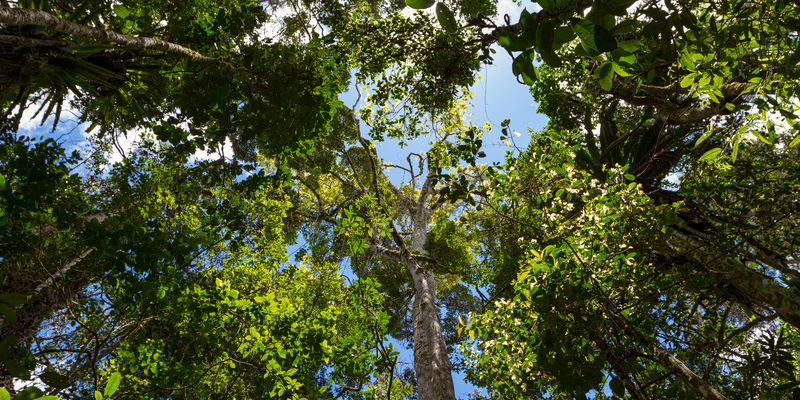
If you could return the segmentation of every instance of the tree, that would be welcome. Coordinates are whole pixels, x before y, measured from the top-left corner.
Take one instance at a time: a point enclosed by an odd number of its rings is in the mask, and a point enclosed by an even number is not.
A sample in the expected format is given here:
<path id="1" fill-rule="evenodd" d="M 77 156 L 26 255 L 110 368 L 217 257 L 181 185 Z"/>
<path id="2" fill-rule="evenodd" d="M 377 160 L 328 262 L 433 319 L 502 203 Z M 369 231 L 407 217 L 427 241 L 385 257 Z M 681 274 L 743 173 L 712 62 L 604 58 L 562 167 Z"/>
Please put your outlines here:
<path id="1" fill-rule="evenodd" d="M 283 227 L 289 205 L 277 178 L 274 189 L 262 172 L 238 182 L 233 178 L 243 172 L 240 165 L 218 161 L 191 166 L 172 159 L 169 150 L 143 146 L 109 176 L 85 183 L 67 172 L 73 159 L 68 159 L 52 140 L 30 148 L 24 140 L 11 146 L 2 163 L 8 184 L 2 199 L 10 219 L 4 228 L 3 299 L 15 307 L 3 308 L 3 376 L 9 390 L 11 378 L 30 379 L 31 371 L 49 386 L 51 392 L 71 397 L 86 397 L 116 370 L 125 378 L 118 395 L 147 398 L 184 394 L 194 397 L 214 397 L 227 392 L 256 397 L 266 393 L 316 397 L 354 395 L 382 368 L 374 364 L 389 355 L 380 352 L 387 316 L 375 307 L 381 297 L 368 279 L 347 288 L 331 264 L 285 265 L 285 235 L 292 235 L 292 227 Z M 64 256 L 71 257 L 56 272 L 48 269 Z M 76 201 L 82 199 L 86 211 L 74 216 Z M 37 156 L 52 163 L 30 169 Z M 44 178 L 51 179 L 51 192 L 28 190 L 47 188 Z"/>
<path id="2" fill-rule="evenodd" d="M 608 383 L 617 395 L 627 390 L 633 397 L 660 397 L 683 390 L 713 398 L 751 396 L 770 393 L 764 387 L 781 388 L 770 395 L 778 396 L 796 385 L 793 363 L 794 357 L 793 328 L 775 322 L 779 316 L 773 309 L 746 302 L 701 269 L 652 245 L 670 236 L 669 226 L 684 223 L 677 218 L 681 204 L 654 204 L 629 172 L 619 168 L 607 168 L 604 182 L 576 166 L 574 155 L 583 145 L 575 134 L 550 133 L 535 137 L 529 150 L 521 157 L 509 160 L 503 173 L 491 177 L 493 192 L 486 206 L 489 217 L 499 218 L 505 229 L 493 229 L 486 240 L 496 240 L 497 232 L 509 232 L 498 240 L 516 243 L 521 250 L 517 264 L 512 264 L 515 282 L 504 280 L 508 273 L 498 275 L 495 288 L 496 304 L 471 323 L 481 343 L 474 351 L 473 379 L 486 384 L 503 397 L 561 393 L 566 397 L 581 396 L 590 389 L 599 390 Z M 769 153 L 775 149 L 763 148 L 751 155 Z M 674 375 L 686 383 L 664 381 Z M 487 217 L 479 214 L 471 217 L 476 222 Z M 504 379 L 509 370 L 522 372 Z M 792 234 L 775 236 L 791 240 Z"/>
<path id="3" fill-rule="evenodd" d="M 476 320 L 483 341 L 476 354 L 476 380 L 495 384 L 495 390 L 508 396 L 524 393 L 561 393 L 565 396 L 579 396 L 608 384 L 615 394 L 627 393 L 635 398 L 672 396 L 683 387 L 707 398 L 778 395 L 795 387 L 793 345 L 786 342 L 797 326 L 796 305 L 798 297 L 790 283 L 796 273 L 796 222 L 795 201 L 781 195 L 797 184 L 793 166 L 776 161 L 796 154 L 794 90 L 797 70 L 792 37 L 781 25 L 796 22 L 796 6 L 781 3 L 768 9 L 746 2 L 667 3 L 663 8 L 646 2 L 543 3 L 541 12 L 522 12 L 519 24 L 492 28 L 500 44 L 515 56 L 514 71 L 528 85 L 550 119 L 549 127 L 519 160 L 508 164 L 492 189 L 505 195 L 486 200 L 506 222 L 506 242 L 518 239 L 517 261 L 506 265 L 511 271 L 497 273 L 499 305 Z M 499 375 L 510 369 L 538 371 L 540 376 L 502 380 Z M 762 190 L 777 192 L 778 203 L 767 205 L 757 200 Z M 630 215 L 623 206 L 632 190 L 640 194 Z M 779 65 L 761 63 L 766 54 L 789 62 Z M 775 167 L 756 168 L 752 161 L 770 159 Z M 766 243 L 763 234 L 776 238 L 776 247 Z M 744 190 L 755 195 L 746 199 L 733 193 Z M 763 388 L 764 381 L 779 389 L 776 393 Z M 553 333 L 553 326 L 562 326 L 567 335 Z M 545 64 L 531 64 L 535 53 Z M 685 383 L 666 383 L 674 375 Z M 702 175 L 703 190 L 693 182 Z M 527 339 L 522 332 L 538 332 Z M 679 182 L 671 185 L 668 174 Z"/>
<path id="4" fill-rule="evenodd" d="M 269 15 L 257 5 L 212 10 L 199 3 L 193 12 L 200 16 L 199 25 L 185 20 L 198 20 L 164 4 L 103 4 L 91 10 L 60 3 L 24 4 L 14 8 L 3 5 L 1 14 L 10 63 L 8 76 L 17 77 L 4 82 L 3 94 L 17 93 L 5 101 L 7 116 L 17 107 L 16 116 L 6 126 L 13 131 L 29 101 L 40 102 L 45 119 L 54 112 L 56 124 L 68 95 L 74 96 L 82 118 L 97 124 L 102 135 L 117 135 L 121 130 L 151 128 L 157 139 L 171 143 L 171 147 L 146 143 L 144 151 L 112 169 L 109 178 L 100 170 L 87 182 L 67 172 L 81 161 L 77 158 L 65 159 L 53 141 L 50 159 L 60 171 L 54 179 L 69 182 L 69 192 L 88 194 L 81 211 L 65 206 L 65 222 L 53 222 L 46 202 L 33 203 L 36 216 L 48 222 L 20 220 L 18 203 L 30 201 L 17 194 L 27 177 L 19 175 L 17 156 L 10 154 L 4 166 L 9 177 L 7 238 L 12 238 L 21 225 L 43 225 L 21 241 L 43 243 L 27 252 L 47 253 L 56 259 L 68 257 L 50 278 L 16 274 L 23 269 L 26 250 L 13 252 L 16 265 L 5 259 L 7 286 L 22 289 L 25 302 L 10 297 L 9 320 L 24 316 L 25 326 L 4 326 L 17 334 L 5 346 L 25 354 L 3 359 L 10 368 L 17 359 L 29 360 L 3 377 L 26 377 L 34 367 L 29 349 L 38 343 L 37 332 L 45 326 L 60 332 L 34 359 L 54 367 L 46 371 L 57 392 L 65 379 L 90 388 L 99 386 L 98 367 L 111 371 L 104 363 L 107 358 L 129 363 L 121 353 L 150 331 L 148 322 L 157 319 L 165 323 L 183 314 L 159 315 L 152 307 L 172 289 L 202 278 L 204 254 L 230 247 L 250 245 L 252 227 L 241 214 L 224 211 L 226 201 L 216 205 L 212 198 L 227 199 L 237 205 L 267 178 L 262 168 L 222 161 L 187 165 L 186 157 L 198 149 L 231 139 L 240 158 L 275 157 L 276 172 L 273 178 L 280 180 L 288 153 L 308 154 L 315 142 L 336 147 L 336 132 L 331 131 L 346 115 L 333 97 L 341 90 L 343 62 L 331 40 L 309 32 L 305 43 L 297 40 L 298 30 L 287 17 L 283 42 L 268 45 L 254 33 Z M 455 87 L 471 79 L 469 62 L 460 73 L 442 70 L 447 65 L 431 65 L 418 76 L 431 86 L 419 91 L 421 102 L 434 109 L 448 106 L 450 95 L 435 94 L 443 83 Z M 149 378 L 120 393 L 164 387 L 170 379 L 188 379 L 192 374 L 171 372 L 164 378 Z M 439 32 L 411 53 L 412 57 L 429 56 L 428 45 L 459 49 L 455 36 L 441 43 Z M 368 27 L 358 12 L 341 40 L 363 40 L 354 34 Z M 425 295 L 427 324 L 438 320 L 433 303 L 435 288 Z M 362 58 L 385 68 L 408 54 Z M 144 341 L 149 355 L 165 356 L 175 351 Z M 397 29 L 406 31 L 420 26 L 419 22 L 395 16 L 388 20 L 402 22 Z M 344 11 L 337 5 L 329 5 L 315 16 L 328 19 Z M 259 168 L 254 178 L 233 184 L 233 176 Z M 76 365 L 66 377 L 55 370 L 63 361 Z M 31 74 L 35 79 L 23 79 L 33 65 L 46 74 Z M 447 351 L 439 351 L 436 362 L 448 364 Z M 443 345 L 440 332 L 428 335 L 437 346 Z M 58 261 L 48 260 L 42 264 L 46 275 Z M 46 308 L 31 301 L 51 297 Z M 60 292 L 63 296 L 47 296 L 40 288 Z M 138 364 L 155 375 L 155 364 Z M 155 202 L 135 200 L 139 196 L 155 197 Z M 191 198 L 198 206 L 181 209 Z M 12 134 L 5 138 L 10 145 L 19 138 Z M 70 257 L 68 247 L 82 249 Z M 201 27 L 209 38 L 194 34 Z M 222 171 L 219 181 L 209 178 Z M 13 147 L 26 153 L 25 145 Z M 303 13 L 293 5 L 296 17 Z M 29 291 L 21 282 L 35 286 Z M 64 356 L 72 351 L 82 356 Z M 23 7 L 45 7 L 38 11 Z M 284 83 L 296 82 L 297 89 Z M 449 380 L 449 364 L 444 370 Z"/>
<path id="5" fill-rule="evenodd" d="M 180 5 L 163 2 L 94 3 L 90 6 L 76 6 L 68 2 L 22 2 L 16 7 L 2 5 L 3 57 L 2 103 L 5 129 L 15 130 L 24 110 L 32 103 L 39 107 L 42 121 L 53 114 L 57 122 L 66 103 L 79 111 L 81 120 L 100 128 L 100 135 L 110 142 L 129 129 L 152 129 L 161 140 L 172 142 L 191 155 L 197 149 L 211 148 L 229 139 L 246 155 L 254 145 L 266 153 L 292 152 L 310 146 L 314 138 L 326 135 L 328 123 L 341 103 L 335 98 L 344 87 L 347 68 L 338 54 L 319 34 L 309 35 L 301 43 L 298 31 L 307 21 L 291 29 L 282 29 L 272 38 L 260 33 L 277 7 L 263 7 L 257 2 L 215 4 L 199 1 Z M 286 18 L 301 14 L 304 10 L 294 9 Z M 336 10 L 322 9 L 320 18 Z"/>
<path id="6" fill-rule="evenodd" d="M 463 281 L 469 282 L 473 257 L 463 237 L 466 233 L 452 221 L 454 208 L 444 203 L 439 182 L 442 172 L 456 167 L 472 149 L 466 147 L 480 141 L 480 129 L 464 124 L 466 105 L 462 100 L 446 114 L 415 113 L 379 103 L 368 105 L 360 111 L 372 137 L 399 135 L 406 138 L 412 135 L 426 134 L 431 140 L 430 149 L 423 154 L 412 152 L 407 155 L 407 165 L 396 165 L 379 159 L 373 140 L 360 136 L 353 145 L 342 150 L 339 163 L 318 174 L 300 173 L 299 181 L 304 185 L 310 215 L 317 222 L 305 232 L 314 256 L 329 257 L 336 247 L 346 244 L 348 250 L 339 257 L 349 256 L 352 268 L 362 278 L 369 277 L 378 280 L 387 294 L 395 319 L 391 324 L 393 336 L 412 340 L 417 394 L 420 399 L 455 399 L 448 339 L 455 332 L 446 332 L 446 327 L 455 328 L 454 323 L 442 324 L 441 314 L 444 304 L 450 308 L 449 318 L 455 320 L 473 304 Z M 394 169 L 408 176 L 406 183 L 398 184 L 389 179 L 385 171 Z M 410 307 L 410 326 L 405 326 L 405 319 Z M 447 302 L 447 298 L 459 299 L 462 304 Z M 332 239 L 324 230 L 334 230 Z M 380 98 L 369 95 L 371 101 Z"/>
<path id="7" fill-rule="evenodd" d="M 79 6 L 60 1 L 0 3 L 0 97 L 5 113 L 0 162 L 0 336 L 0 374 L 9 389 L 13 377 L 40 377 L 49 394 L 83 398 L 104 386 L 104 397 L 408 397 L 454 399 L 452 373 L 461 354 L 467 357 L 469 378 L 500 398 L 784 398 L 797 391 L 798 303 L 797 133 L 798 7 L 788 0 L 769 5 L 748 1 L 539 1 L 540 10 L 522 12 L 517 23 L 495 24 L 492 1 L 408 1 L 416 9 L 435 7 L 435 14 L 403 15 L 397 2 L 183 2 L 102 2 Z M 464 123 L 462 91 L 472 83 L 481 61 L 490 61 L 494 42 L 513 56 L 512 73 L 529 86 L 550 122 L 526 150 L 490 167 L 478 164 L 484 131 Z M 67 103 L 95 126 L 98 149 L 133 129 L 148 139 L 120 163 L 108 167 L 100 152 L 88 158 L 69 154 L 53 140 L 34 141 L 14 133 L 26 108 L 56 120 Z M 426 134 L 432 138 L 429 150 L 408 155 L 408 166 L 387 164 L 377 156 L 381 141 L 408 141 Z M 415 374 L 397 371 L 397 353 L 383 341 L 386 334 L 413 341 Z M 366 108 L 349 111 L 338 99 L 352 72 L 359 97 L 363 82 L 370 85 Z M 214 160 L 197 160 L 195 152 L 228 143 L 235 151 Z M 347 283 L 337 270 L 348 262 L 358 279 Z M 284 253 L 289 243 L 301 247 L 294 263 Z M 36 399 L 38 389 L 28 388 L 16 396 Z M 404 172 L 409 179 L 400 184 L 388 170 Z M 502 137 L 509 137 L 510 122 L 502 123 Z"/>

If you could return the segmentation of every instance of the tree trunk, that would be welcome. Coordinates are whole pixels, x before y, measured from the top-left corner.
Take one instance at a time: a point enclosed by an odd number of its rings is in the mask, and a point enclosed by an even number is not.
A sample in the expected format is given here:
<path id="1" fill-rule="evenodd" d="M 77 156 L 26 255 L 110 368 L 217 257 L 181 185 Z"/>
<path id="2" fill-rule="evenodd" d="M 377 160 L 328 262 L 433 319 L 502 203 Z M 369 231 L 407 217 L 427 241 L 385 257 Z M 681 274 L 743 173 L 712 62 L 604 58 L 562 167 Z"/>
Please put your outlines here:
<path id="1" fill-rule="evenodd" d="M 694 261 L 703 269 L 713 276 L 727 284 L 753 303 L 770 307 L 774 310 L 782 320 L 800 329 L 800 298 L 794 290 L 782 286 L 773 279 L 762 274 L 748 267 L 741 262 L 729 256 L 724 250 L 693 237 L 675 228 L 670 228 L 667 244 L 673 251 Z"/>
<path id="2" fill-rule="evenodd" d="M 156 50 L 170 53 L 199 62 L 224 64 L 215 58 L 208 57 L 194 50 L 163 40 L 146 37 L 135 37 L 108 30 L 91 27 L 61 19 L 46 12 L 29 9 L 15 8 L 0 6 L 0 23 L 13 26 L 35 25 L 44 26 L 60 32 L 90 40 L 115 43 L 131 50 Z"/>
<path id="3" fill-rule="evenodd" d="M 414 302 L 412 310 L 414 363 L 419 400 L 455 400 L 454 387 L 452 376 L 452 369 L 446 344 L 442 332 L 439 316 L 439 309 L 436 303 L 436 284 L 433 272 L 412 258 L 406 265 L 412 277 L 415 290 Z M 414 219 L 411 249 L 417 254 L 423 254 L 427 234 L 427 215 L 429 211 L 424 204 L 420 202 Z"/>
<path id="4" fill-rule="evenodd" d="M 433 272 L 423 259 L 424 247 L 427 237 L 429 219 L 431 215 L 427 202 L 435 181 L 436 175 L 428 158 L 428 173 L 417 199 L 406 197 L 396 189 L 392 189 L 405 204 L 401 207 L 410 213 L 412 221 L 411 246 L 392 224 L 392 238 L 400 251 L 388 251 L 377 244 L 377 234 L 372 249 L 383 256 L 401 263 L 405 265 L 411 276 L 415 292 L 412 308 L 414 366 L 417 384 L 418 400 L 455 400 L 454 386 L 452 376 L 452 369 L 446 344 L 442 332 L 439 316 L 439 309 L 436 303 L 436 284 Z M 373 146 L 367 139 L 359 138 L 359 142 L 368 153 L 372 176 L 373 189 L 380 203 L 379 173 L 376 165 L 377 155 Z M 412 173 L 412 188 L 416 188 L 416 181 Z"/>
<path id="5" fill-rule="evenodd" d="M 417 382 L 419 400 L 442 400 L 455 399 L 454 388 L 448 352 L 442 333 L 439 317 L 438 308 L 435 302 L 435 280 L 432 272 L 419 268 L 414 274 L 415 295 L 412 312 L 412 317 L 414 333 L 413 341 L 414 359 L 414 366 Z M 415 267 L 409 266 L 409 270 Z"/>

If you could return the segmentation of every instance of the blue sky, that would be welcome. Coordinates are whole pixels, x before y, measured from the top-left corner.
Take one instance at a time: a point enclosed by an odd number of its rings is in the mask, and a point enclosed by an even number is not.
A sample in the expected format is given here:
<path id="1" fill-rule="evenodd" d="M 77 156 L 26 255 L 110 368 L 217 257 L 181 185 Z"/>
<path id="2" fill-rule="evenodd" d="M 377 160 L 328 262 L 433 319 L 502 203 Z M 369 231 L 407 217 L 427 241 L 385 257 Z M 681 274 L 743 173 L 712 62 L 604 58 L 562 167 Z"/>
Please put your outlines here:
<path id="1" fill-rule="evenodd" d="M 479 162 L 487 163 L 502 161 L 506 152 L 513 149 L 500 141 L 500 123 L 506 119 L 511 119 L 511 129 L 519 132 L 521 136 L 515 139 L 515 143 L 523 148 L 529 139 L 528 129 L 539 130 L 546 124 L 546 118 L 536 113 L 536 106 L 529 92 L 528 87 L 519 83 L 511 72 L 511 58 L 502 50 L 497 50 L 493 64 L 484 66 L 480 72 L 480 79 L 472 88 L 474 95 L 468 118 L 474 124 L 479 126 L 488 121 L 494 129 L 484 137 L 484 150 L 488 157 Z M 52 120 L 46 121 L 41 127 L 39 119 L 30 119 L 33 110 L 26 110 L 19 133 L 37 137 L 54 137 L 67 148 L 80 148 L 88 145 L 84 133 L 87 126 L 77 124 L 78 116 L 67 112 L 55 132 L 50 132 Z M 378 144 L 378 153 L 380 157 L 389 162 L 404 164 L 406 155 L 410 152 L 425 152 L 429 139 L 422 137 L 401 148 L 396 141 L 389 141 Z M 454 376 L 457 398 L 465 398 L 476 388 L 465 383 L 463 375 Z M 413 365 L 411 352 L 403 345 L 395 342 L 395 347 L 401 351 L 401 362 L 409 367 Z M 138 138 L 137 134 L 132 132 L 125 138 L 120 139 L 119 147 L 126 153 Z M 509 14 L 519 16 L 519 8 L 508 0 L 501 0 L 501 4 Z M 355 100 L 356 94 L 351 90 L 340 96 L 345 103 L 351 105 Z M 121 155 L 117 154 L 111 158 L 117 160 L 121 159 Z"/>
<path id="2" fill-rule="evenodd" d="M 542 129 L 547 121 L 546 117 L 537 113 L 535 104 L 527 86 L 519 83 L 511 71 L 511 57 L 502 50 L 497 50 L 493 64 L 484 66 L 480 73 L 481 78 L 472 88 L 474 95 L 468 118 L 474 124 L 479 126 L 488 121 L 494 129 L 483 138 L 486 158 L 479 162 L 490 163 L 503 160 L 505 153 L 514 149 L 500 141 L 500 123 L 506 119 L 511 119 L 511 129 L 519 132 L 521 137 L 515 138 L 515 144 L 521 148 L 525 146 L 529 140 L 529 129 L 536 131 Z M 403 165 L 406 157 L 410 152 L 423 153 L 427 150 L 429 138 L 421 137 L 407 143 L 406 147 L 401 147 L 396 140 L 389 140 L 377 144 L 378 155 L 385 161 Z M 477 388 L 465 382 L 463 374 L 454 374 L 456 394 L 459 399 L 465 399 Z M 412 352 L 401 343 L 391 340 L 395 348 L 400 351 L 400 366 L 413 367 Z M 342 95 L 341 99 L 348 105 L 352 105 L 358 96 L 352 89 Z M 402 184 L 402 174 L 387 173 L 395 184 Z M 343 271 L 346 275 L 350 271 Z M 365 128 L 362 124 L 362 133 Z"/>

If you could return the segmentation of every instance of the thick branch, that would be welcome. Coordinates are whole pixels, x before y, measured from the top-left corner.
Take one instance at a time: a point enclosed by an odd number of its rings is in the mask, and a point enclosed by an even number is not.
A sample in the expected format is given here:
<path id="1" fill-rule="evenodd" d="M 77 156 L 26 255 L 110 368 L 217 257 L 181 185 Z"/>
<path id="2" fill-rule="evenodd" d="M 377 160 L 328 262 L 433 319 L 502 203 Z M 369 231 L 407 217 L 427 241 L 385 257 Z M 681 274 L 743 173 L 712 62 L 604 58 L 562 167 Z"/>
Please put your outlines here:
<path id="1" fill-rule="evenodd" d="M 671 124 L 691 124 L 700 122 L 712 116 L 726 112 L 725 103 L 738 103 L 742 100 L 741 95 L 752 84 L 740 82 L 733 82 L 722 85 L 720 89 L 723 97 L 718 103 L 705 106 L 701 105 L 691 105 L 687 107 L 681 107 L 674 103 L 676 95 L 688 96 L 686 89 L 681 89 L 677 83 L 665 86 L 642 85 L 635 90 L 629 87 L 617 86 L 612 89 L 611 94 L 616 97 L 632 105 L 657 107 L 659 111 L 658 115 L 661 120 Z"/>
<path id="2" fill-rule="evenodd" d="M 77 256 L 60 267 L 46 279 L 38 285 L 30 292 L 26 295 L 26 302 L 15 306 L 14 309 L 17 310 L 21 308 L 26 304 L 31 302 L 31 300 L 44 290 L 50 287 L 59 279 L 70 271 L 74 267 L 85 259 L 97 249 L 93 247 L 91 247 L 86 249 Z M 5 319 L 0 315 L 0 327 L 4 326 Z"/>
<path id="3" fill-rule="evenodd" d="M 650 342 L 651 349 L 660 360 L 681 378 L 689 383 L 707 399 L 718 400 L 727 400 L 723 395 L 694 372 L 680 360 L 654 342 Z"/>
<path id="4" fill-rule="evenodd" d="M 146 37 L 135 37 L 108 30 L 91 27 L 79 24 L 56 17 L 46 12 L 29 9 L 15 8 L 0 6 L 0 23 L 14 26 L 35 25 L 44 26 L 63 33 L 101 42 L 111 42 L 132 50 L 156 50 L 170 53 L 199 62 L 208 63 L 223 64 L 219 60 L 204 55 L 194 50 L 163 40 Z"/>
<path id="5" fill-rule="evenodd" d="M 0 35 L 0 43 L 9 44 L 18 47 L 27 47 L 32 48 L 43 47 L 62 48 L 67 46 L 66 42 L 58 40 L 52 40 L 33 38 L 24 36 L 8 35 Z"/>
<path id="6" fill-rule="evenodd" d="M 697 263 L 700 267 L 727 284 L 750 301 L 773 308 L 782 320 L 800 329 L 800 296 L 789 288 L 783 287 L 773 279 L 757 272 L 735 259 L 730 257 L 724 249 L 720 249 L 673 227 L 668 232 L 670 236 L 666 244 L 674 251 Z"/>
<path id="7" fill-rule="evenodd" d="M 662 364 L 683 380 L 696 389 L 704 398 L 712 400 L 727 400 L 722 394 L 693 371 L 685 364 L 666 350 L 656 341 L 644 335 L 635 328 L 621 316 L 611 310 L 610 316 L 616 325 L 622 328 L 626 334 L 649 348 L 649 350 Z"/>

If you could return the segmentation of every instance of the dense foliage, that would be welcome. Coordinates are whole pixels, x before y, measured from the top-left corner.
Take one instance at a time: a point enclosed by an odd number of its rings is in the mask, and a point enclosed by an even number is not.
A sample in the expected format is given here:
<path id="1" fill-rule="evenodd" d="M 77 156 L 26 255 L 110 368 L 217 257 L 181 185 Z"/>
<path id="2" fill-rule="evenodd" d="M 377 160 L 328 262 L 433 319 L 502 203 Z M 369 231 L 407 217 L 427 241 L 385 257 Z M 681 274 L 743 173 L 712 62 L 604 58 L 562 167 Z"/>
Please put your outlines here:
<path id="1" fill-rule="evenodd" d="M 455 399 L 458 371 L 478 388 L 475 398 L 631 398 L 785 399 L 800 396 L 800 149 L 798 83 L 800 76 L 800 7 L 792 1 L 698 0 L 540 0 L 523 4 L 514 15 L 498 15 L 499 3 L 485 0 L 327 1 L 113 1 L 87 2 L 0 0 L 0 371 L 0 399 L 136 398 Z M 522 149 L 508 119 L 497 128 L 469 121 L 470 90 L 483 63 L 511 57 L 510 75 L 528 88 L 548 122 L 542 131 L 528 130 Z M 502 160 L 486 160 L 488 137 L 514 146 Z M 382 146 L 410 145 L 401 162 L 381 158 Z M 349 107 L 339 98 L 346 91 L 358 99 Z"/>

